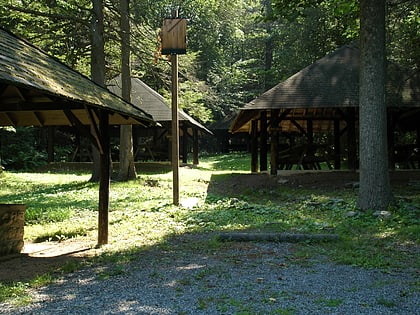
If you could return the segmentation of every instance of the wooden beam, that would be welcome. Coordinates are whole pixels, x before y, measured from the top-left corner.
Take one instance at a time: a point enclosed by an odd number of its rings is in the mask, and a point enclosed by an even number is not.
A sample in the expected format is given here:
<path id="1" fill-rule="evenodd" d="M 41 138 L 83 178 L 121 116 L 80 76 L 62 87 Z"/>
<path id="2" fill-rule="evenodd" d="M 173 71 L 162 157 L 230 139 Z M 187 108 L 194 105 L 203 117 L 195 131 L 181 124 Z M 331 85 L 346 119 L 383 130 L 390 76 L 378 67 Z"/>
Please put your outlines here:
<path id="1" fill-rule="evenodd" d="M 267 117 L 267 113 L 268 112 L 265 111 L 261 112 L 260 123 L 260 171 L 263 172 L 268 170 L 267 162 L 268 144 Z"/>
<path id="2" fill-rule="evenodd" d="M 294 119 L 290 119 L 291 123 L 295 126 L 296 126 L 296 127 L 302 134 L 307 135 L 307 131 Z"/>
<path id="3" fill-rule="evenodd" d="M 44 126 L 45 121 L 44 120 L 42 116 L 39 112 L 35 111 L 34 110 L 33 114 L 36 120 L 40 126 Z"/>
<path id="4" fill-rule="evenodd" d="M 313 120 L 309 119 L 307 121 L 307 136 L 308 142 L 309 144 L 313 144 Z"/>
<path id="5" fill-rule="evenodd" d="M 277 109 L 273 109 L 275 110 L 271 110 L 270 129 L 271 140 L 270 155 L 270 174 L 273 175 L 277 175 L 277 172 L 279 164 L 279 153 L 278 146 L 279 136 L 279 132 L 278 128 L 279 126 L 279 122 L 281 119 L 284 113 L 286 113 L 285 116 L 288 113 L 284 112 L 279 118 L 279 112 L 281 112 Z"/>
<path id="6" fill-rule="evenodd" d="M 16 127 L 17 125 L 17 121 L 12 117 L 11 116 L 12 113 L 6 113 L 8 112 L 4 113 L 3 114 L 9 122 L 9 125 Z"/>
<path id="7" fill-rule="evenodd" d="M 336 119 L 334 121 L 334 169 L 337 170 L 341 168 L 341 150 L 340 131 L 340 120 Z"/>
<path id="8" fill-rule="evenodd" d="M 98 231 L 98 246 L 104 245 L 108 243 L 108 221 L 109 199 L 110 177 L 110 156 L 109 133 L 109 116 L 106 110 L 101 110 L 100 114 L 99 125 L 99 135 L 101 139 L 102 146 L 102 150 L 100 154 L 100 168 L 99 191 Z"/>
<path id="9" fill-rule="evenodd" d="M 182 139 L 182 160 L 184 164 L 187 164 L 188 162 L 188 127 L 184 122 L 182 125 L 183 136 Z"/>
<path id="10" fill-rule="evenodd" d="M 71 125 L 76 127 L 80 133 L 87 137 L 96 148 L 99 149 L 99 142 L 96 137 L 94 137 L 90 131 L 90 128 L 87 126 L 82 124 L 79 119 L 75 116 L 71 110 L 64 110 L 64 112 Z"/>
<path id="11" fill-rule="evenodd" d="M 54 151 L 55 133 L 55 126 L 48 126 L 47 129 L 47 144 L 48 158 L 48 162 L 50 163 L 54 162 Z"/>
<path id="12" fill-rule="evenodd" d="M 252 120 L 251 125 L 251 172 L 254 173 L 258 172 L 258 120 Z"/>
<path id="13" fill-rule="evenodd" d="M 198 165 L 199 163 L 199 149 L 198 132 L 198 128 L 193 128 L 193 165 Z"/>
<path id="14" fill-rule="evenodd" d="M 357 168 L 357 156 L 356 133 L 356 113 L 355 108 L 349 108 L 348 110 L 348 114 L 346 119 L 347 127 L 347 131 L 348 153 L 348 168 L 355 171 Z"/>
<path id="15" fill-rule="evenodd" d="M 91 108 L 87 107 L 86 109 L 88 114 L 89 122 L 90 120 L 91 130 L 95 139 L 97 143 L 97 146 L 96 146 L 98 149 L 100 154 L 103 154 L 103 148 L 104 144 L 101 142 L 100 131 L 95 119 L 93 110 Z M 108 125 L 109 123 L 109 113 L 107 117 Z M 103 113 L 99 113 L 97 116 L 103 115 Z"/>
<path id="16" fill-rule="evenodd" d="M 179 87 L 178 80 L 178 54 L 172 54 L 171 57 L 172 79 L 172 117 L 171 140 L 171 151 L 172 155 L 171 159 L 173 175 L 173 204 L 177 206 L 179 205 L 179 129 L 178 106 L 178 91 Z"/>
<path id="17" fill-rule="evenodd" d="M 253 242 L 257 241 L 272 242 L 287 242 L 291 243 L 302 242 L 317 242 L 336 241 L 340 239 L 339 234 L 313 234 L 291 233 L 283 232 L 285 233 L 263 232 L 252 233 L 234 232 L 229 233 L 222 233 L 218 235 L 218 240 L 226 242 L 228 241 L 245 242 Z"/>

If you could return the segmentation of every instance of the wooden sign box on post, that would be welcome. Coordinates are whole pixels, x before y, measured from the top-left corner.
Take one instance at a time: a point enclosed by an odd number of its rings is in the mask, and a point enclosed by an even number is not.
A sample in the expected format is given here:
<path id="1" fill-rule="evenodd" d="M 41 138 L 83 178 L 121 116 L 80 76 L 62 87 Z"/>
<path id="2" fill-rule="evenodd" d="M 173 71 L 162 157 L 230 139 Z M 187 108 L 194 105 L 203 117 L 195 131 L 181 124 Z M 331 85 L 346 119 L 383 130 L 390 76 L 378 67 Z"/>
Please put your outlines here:
<path id="1" fill-rule="evenodd" d="M 164 19 L 161 36 L 162 46 L 162 55 L 179 54 L 186 54 L 186 19 L 178 18 L 174 18 L 170 19 Z"/>

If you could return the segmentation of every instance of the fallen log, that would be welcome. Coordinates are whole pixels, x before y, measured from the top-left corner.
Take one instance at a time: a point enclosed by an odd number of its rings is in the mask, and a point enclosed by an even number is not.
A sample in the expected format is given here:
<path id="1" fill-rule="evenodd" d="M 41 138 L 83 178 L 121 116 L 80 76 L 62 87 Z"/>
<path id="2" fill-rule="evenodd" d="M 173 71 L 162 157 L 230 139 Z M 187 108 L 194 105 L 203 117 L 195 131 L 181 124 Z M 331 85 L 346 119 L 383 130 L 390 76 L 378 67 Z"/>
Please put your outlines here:
<path id="1" fill-rule="evenodd" d="M 256 241 L 275 242 L 289 242 L 293 243 L 300 242 L 318 242 L 335 241 L 339 240 L 339 235 L 335 234 L 310 234 L 282 233 L 264 233 L 258 232 L 254 233 L 238 232 L 232 232 L 230 233 L 222 233 L 218 235 L 218 240 L 225 242 L 229 241 L 246 242 Z"/>

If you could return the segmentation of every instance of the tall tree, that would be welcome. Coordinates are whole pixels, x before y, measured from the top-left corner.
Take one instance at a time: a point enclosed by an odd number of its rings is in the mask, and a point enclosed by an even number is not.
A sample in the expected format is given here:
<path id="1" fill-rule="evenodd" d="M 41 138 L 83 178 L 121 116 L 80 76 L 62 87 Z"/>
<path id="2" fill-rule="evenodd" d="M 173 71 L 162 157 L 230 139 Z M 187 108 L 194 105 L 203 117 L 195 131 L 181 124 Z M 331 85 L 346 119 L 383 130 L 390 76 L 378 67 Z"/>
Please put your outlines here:
<path id="1" fill-rule="evenodd" d="M 122 98 L 128 102 L 131 102 L 131 78 L 130 55 L 130 33 L 129 0 L 120 0 L 120 17 L 121 57 L 121 67 L 122 89 Z M 119 169 L 118 180 L 123 181 L 136 178 L 136 171 L 134 162 L 133 145 L 133 134 L 131 125 L 120 125 L 120 140 Z"/>
<path id="2" fill-rule="evenodd" d="M 358 205 L 363 210 L 373 209 L 378 210 L 386 210 L 392 198 L 388 168 L 387 125 L 387 113 L 385 99 L 385 66 L 386 62 L 385 45 L 385 11 L 386 5 L 385 0 L 361 0 L 360 17 L 361 28 L 360 33 L 360 96 L 359 102 L 360 148 L 360 183 Z"/>
<path id="3" fill-rule="evenodd" d="M 105 88 L 105 63 L 104 40 L 104 23 L 103 4 L 102 0 L 93 0 L 92 19 L 91 42 L 92 46 L 91 51 L 91 75 L 92 81 L 101 86 Z M 94 182 L 98 182 L 100 178 L 100 155 L 98 149 L 92 145 L 93 167 L 91 176 L 90 181 Z"/>

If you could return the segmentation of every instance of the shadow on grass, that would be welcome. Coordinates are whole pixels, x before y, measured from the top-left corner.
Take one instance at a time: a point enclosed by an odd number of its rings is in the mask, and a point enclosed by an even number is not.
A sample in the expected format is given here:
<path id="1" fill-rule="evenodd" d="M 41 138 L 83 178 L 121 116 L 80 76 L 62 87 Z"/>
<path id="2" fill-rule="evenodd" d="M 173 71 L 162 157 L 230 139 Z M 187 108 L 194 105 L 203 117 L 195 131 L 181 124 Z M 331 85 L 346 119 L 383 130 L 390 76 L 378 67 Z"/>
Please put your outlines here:
<path id="1" fill-rule="evenodd" d="M 46 172 L 56 174 L 74 174 L 79 175 L 88 174 L 92 172 L 93 166 L 93 162 L 59 162 L 55 163 L 51 163 L 38 168 L 31 172 L 40 173 Z M 163 162 L 136 162 L 135 164 L 137 173 L 146 175 L 163 174 L 170 172 L 172 170 L 170 162 L 161 161 Z M 113 162 L 112 165 L 113 172 L 118 172 L 119 164 L 118 162 Z"/>

